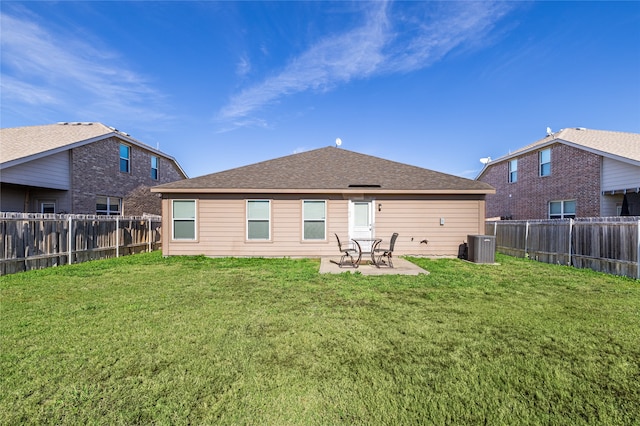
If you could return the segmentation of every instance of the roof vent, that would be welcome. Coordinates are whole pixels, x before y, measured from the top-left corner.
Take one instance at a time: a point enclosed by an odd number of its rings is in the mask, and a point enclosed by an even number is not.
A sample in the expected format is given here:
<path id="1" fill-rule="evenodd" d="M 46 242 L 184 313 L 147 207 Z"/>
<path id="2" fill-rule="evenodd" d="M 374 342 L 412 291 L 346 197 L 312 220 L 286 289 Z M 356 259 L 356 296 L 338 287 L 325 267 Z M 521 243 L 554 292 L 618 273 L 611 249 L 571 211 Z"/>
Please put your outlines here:
<path id="1" fill-rule="evenodd" d="M 577 127 L 576 130 L 583 131 L 588 130 L 584 127 Z"/>
<path id="2" fill-rule="evenodd" d="M 61 125 L 67 125 L 70 123 L 66 122 L 59 122 L 56 124 Z"/>

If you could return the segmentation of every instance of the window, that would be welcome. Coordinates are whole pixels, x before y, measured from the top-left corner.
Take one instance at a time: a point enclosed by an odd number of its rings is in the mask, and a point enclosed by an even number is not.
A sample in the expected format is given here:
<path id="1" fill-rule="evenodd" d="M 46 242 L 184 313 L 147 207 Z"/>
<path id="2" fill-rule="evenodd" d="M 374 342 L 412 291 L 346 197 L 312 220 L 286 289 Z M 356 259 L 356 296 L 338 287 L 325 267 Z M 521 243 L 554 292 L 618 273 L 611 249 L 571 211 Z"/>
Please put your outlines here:
<path id="1" fill-rule="evenodd" d="M 131 150 L 130 146 L 124 144 L 120 144 L 120 171 L 125 173 L 129 173 L 130 171 L 130 158 Z"/>
<path id="2" fill-rule="evenodd" d="M 270 200 L 247 200 L 247 240 L 270 240 Z"/>
<path id="3" fill-rule="evenodd" d="M 195 200 L 173 200 L 172 207 L 172 221 L 173 229 L 172 234 L 174 240 L 195 240 L 196 218 L 196 206 Z"/>
<path id="4" fill-rule="evenodd" d="M 551 175 L 551 148 L 540 151 L 539 156 L 539 175 L 542 177 Z"/>
<path id="5" fill-rule="evenodd" d="M 158 157 L 154 156 L 151 156 L 151 179 L 156 180 L 158 179 Z"/>
<path id="6" fill-rule="evenodd" d="M 360 227 L 369 228 L 371 224 L 370 211 L 370 207 L 371 203 L 367 202 L 354 202 L 353 205 L 354 210 L 353 215 L 353 225 L 356 227 Z"/>
<path id="7" fill-rule="evenodd" d="M 41 213 L 46 214 L 51 214 L 55 213 L 55 202 L 41 202 Z"/>
<path id="8" fill-rule="evenodd" d="M 121 198 L 115 197 L 102 196 L 98 196 L 96 200 L 96 215 L 120 215 L 122 202 Z"/>
<path id="9" fill-rule="evenodd" d="M 576 200 L 567 200 L 565 201 L 553 201 L 549 203 L 549 219 L 559 219 L 576 218 Z"/>
<path id="10" fill-rule="evenodd" d="M 509 161 L 509 172 L 508 181 L 509 183 L 513 183 L 517 182 L 517 159 L 515 159 Z"/>
<path id="11" fill-rule="evenodd" d="M 325 240 L 325 226 L 326 216 L 325 201 L 303 201 L 303 240 Z"/>

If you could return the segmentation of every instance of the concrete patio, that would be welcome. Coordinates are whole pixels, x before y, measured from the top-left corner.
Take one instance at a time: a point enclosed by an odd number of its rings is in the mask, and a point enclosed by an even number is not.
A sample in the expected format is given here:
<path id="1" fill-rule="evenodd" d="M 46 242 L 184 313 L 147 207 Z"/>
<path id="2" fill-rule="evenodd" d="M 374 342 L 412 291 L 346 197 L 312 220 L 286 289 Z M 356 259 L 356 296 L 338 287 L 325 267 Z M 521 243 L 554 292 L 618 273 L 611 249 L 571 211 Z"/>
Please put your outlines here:
<path id="1" fill-rule="evenodd" d="M 429 274 L 429 272 L 404 259 L 394 257 L 393 260 L 394 268 L 385 267 L 385 266 L 379 268 L 367 262 L 363 262 L 358 268 L 348 267 L 342 267 L 330 261 L 333 260 L 335 261 L 340 259 L 329 257 L 321 257 L 320 274 L 329 273 L 338 274 L 346 272 L 350 272 L 353 273 L 358 272 L 364 275 L 410 275 Z"/>

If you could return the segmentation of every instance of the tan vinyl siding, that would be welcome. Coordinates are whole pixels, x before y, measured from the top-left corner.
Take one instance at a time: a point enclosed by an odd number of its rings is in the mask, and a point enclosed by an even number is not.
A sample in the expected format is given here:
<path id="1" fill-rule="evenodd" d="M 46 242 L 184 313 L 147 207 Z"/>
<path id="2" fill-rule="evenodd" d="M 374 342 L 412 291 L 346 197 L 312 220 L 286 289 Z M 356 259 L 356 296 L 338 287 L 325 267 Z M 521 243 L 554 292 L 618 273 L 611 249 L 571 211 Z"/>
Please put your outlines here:
<path id="1" fill-rule="evenodd" d="M 375 237 L 383 239 L 383 244 L 388 242 L 393 232 L 398 232 L 399 236 L 397 240 L 395 249 L 398 254 L 411 254 L 429 256 L 450 256 L 457 255 L 458 245 L 467 240 L 467 235 L 480 233 L 478 224 L 484 222 L 484 201 L 477 200 L 439 199 L 441 200 L 398 200 L 392 201 L 376 200 L 376 220 Z M 377 204 L 382 204 L 381 211 L 377 211 Z M 440 225 L 440 218 L 444 218 L 444 225 Z M 428 244 L 420 243 L 424 239 L 428 240 Z"/>
<path id="2" fill-rule="evenodd" d="M 164 220 L 165 228 L 163 234 L 163 254 L 168 255 L 191 255 L 204 254 L 208 256 L 311 257 L 338 255 L 334 232 L 346 241 L 349 232 L 348 201 L 341 196 L 312 197 L 301 195 L 266 195 L 246 198 L 241 195 L 201 195 L 197 203 L 197 241 L 171 241 L 170 221 Z M 465 241 L 468 234 L 480 234 L 484 220 L 484 201 L 475 196 L 469 196 L 464 199 L 457 197 L 419 197 L 414 200 L 407 200 L 386 198 L 374 200 L 376 212 L 375 236 L 387 242 L 394 231 L 400 234 L 396 246 L 396 253 L 431 256 L 453 256 L 457 254 L 458 245 Z M 271 199 L 271 239 L 267 241 L 250 241 L 246 239 L 246 199 Z M 302 226 L 302 200 L 323 200 L 327 201 L 326 237 L 324 241 L 304 241 Z M 170 201 L 166 198 L 163 203 L 165 217 L 170 214 Z M 424 239 L 430 240 L 428 246 L 419 242 Z M 445 225 L 440 225 L 440 217 L 445 217 Z M 382 204 L 382 210 L 377 212 L 378 204 Z M 184 199 L 191 198 L 185 194 Z"/>

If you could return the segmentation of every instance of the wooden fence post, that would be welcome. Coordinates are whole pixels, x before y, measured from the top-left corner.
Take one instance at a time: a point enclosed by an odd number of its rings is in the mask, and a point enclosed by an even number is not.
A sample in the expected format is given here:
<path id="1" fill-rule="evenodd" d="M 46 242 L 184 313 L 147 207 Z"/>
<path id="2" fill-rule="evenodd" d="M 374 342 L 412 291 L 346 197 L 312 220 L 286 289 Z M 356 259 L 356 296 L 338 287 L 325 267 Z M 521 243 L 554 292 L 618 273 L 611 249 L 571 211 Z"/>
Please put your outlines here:
<path id="1" fill-rule="evenodd" d="M 529 221 L 526 221 L 525 226 L 525 235 L 524 254 L 524 258 L 528 258 L 527 249 L 528 244 L 529 226 Z"/>
<path id="2" fill-rule="evenodd" d="M 568 262 L 568 266 L 572 266 L 572 233 L 574 224 L 574 220 L 570 218 L 569 227 L 569 245 Z"/>
<path id="3" fill-rule="evenodd" d="M 152 250 L 152 225 L 151 218 L 148 218 L 148 252 L 150 253 Z"/>
<path id="4" fill-rule="evenodd" d="M 637 271 L 637 279 L 639 279 L 640 281 L 640 220 L 638 220 L 637 225 L 637 265 L 636 263 Z"/>
<path id="5" fill-rule="evenodd" d="M 115 230 L 116 250 L 116 258 L 119 257 L 119 220 L 117 216 L 116 215 L 115 224 L 116 228 Z"/>
<path id="6" fill-rule="evenodd" d="M 73 217 L 69 216 L 68 221 L 68 265 L 72 264 L 72 239 L 73 241 L 72 234 L 72 218 Z"/>

